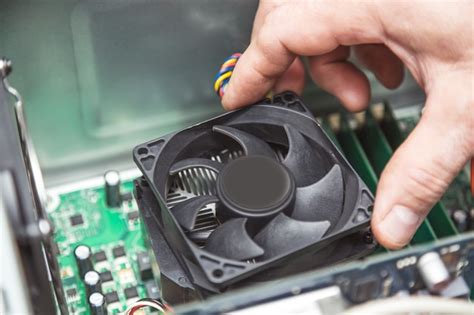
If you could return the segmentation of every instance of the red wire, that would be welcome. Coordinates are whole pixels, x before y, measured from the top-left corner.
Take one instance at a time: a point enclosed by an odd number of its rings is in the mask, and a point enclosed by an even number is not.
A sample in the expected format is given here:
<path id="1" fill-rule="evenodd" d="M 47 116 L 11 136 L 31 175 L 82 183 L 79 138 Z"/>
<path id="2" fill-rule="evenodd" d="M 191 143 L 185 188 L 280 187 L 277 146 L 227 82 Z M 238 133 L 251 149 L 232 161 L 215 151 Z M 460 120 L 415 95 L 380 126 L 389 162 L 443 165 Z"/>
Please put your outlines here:
<path id="1" fill-rule="evenodd" d="M 167 313 L 173 313 L 174 311 L 174 309 L 169 305 L 165 303 L 162 303 Z M 129 314 L 132 315 L 137 311 L 142 308 L 147 307 L 145 306 L 135 306 L 130 310 Z"/>
<path id="2" fill-rule="evenodd" d="M 169 305 L 165 303 L 163 303 L 164 306 L 167 311 L 173 313 L 174 311 L 174 309 Z"/>
<path id="3" fill-rule="evenodd" d="M 470 164 L 471 170 L 471 192 L 474 197 L 474 158 L 472 158 L 471 161 L 471 166 Z"/>

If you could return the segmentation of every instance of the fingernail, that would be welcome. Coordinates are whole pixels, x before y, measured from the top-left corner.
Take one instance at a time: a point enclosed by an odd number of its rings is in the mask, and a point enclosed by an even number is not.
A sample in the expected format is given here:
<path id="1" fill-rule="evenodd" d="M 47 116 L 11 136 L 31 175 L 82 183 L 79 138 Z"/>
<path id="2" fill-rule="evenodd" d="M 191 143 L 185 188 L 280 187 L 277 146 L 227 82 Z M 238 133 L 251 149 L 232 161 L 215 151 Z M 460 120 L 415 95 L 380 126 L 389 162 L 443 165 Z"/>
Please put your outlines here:
<path id="1" fill-rule="evenodd" d="M 397 205 L 392 208 L 392 209 L 386 216 L 382 221 L 379 226 L 381 231 L 386 235 L 388 239 L 400 246 L 406 245 L 411 239 L 413 235 L 418 227 L 422 217 L 413 210 L 403 206 Z"/>

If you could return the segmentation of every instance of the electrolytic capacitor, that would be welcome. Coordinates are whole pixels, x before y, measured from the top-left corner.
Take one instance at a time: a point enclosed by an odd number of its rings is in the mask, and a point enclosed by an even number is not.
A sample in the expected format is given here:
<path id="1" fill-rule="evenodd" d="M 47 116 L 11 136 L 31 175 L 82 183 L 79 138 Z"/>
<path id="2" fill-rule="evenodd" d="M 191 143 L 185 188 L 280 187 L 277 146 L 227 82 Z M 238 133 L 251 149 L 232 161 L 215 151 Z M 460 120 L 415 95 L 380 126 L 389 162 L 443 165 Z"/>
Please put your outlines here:
<path id="1" fill-rule="evenodd" d="M 90 270 L 85 273 L 84 278 L 84 282 L 88 296 L 95 292 L 100 292 L 101 290 L 101 283 L 100 274 L 94 270 Z"/>
<path id="2" fill-rule="evenodd" d="M 105 298 L 103 294 L 99 292 L 95 292 L 90 295 L 88 299 L 91 311 L 91 314 L 96 315 L 106 315 L 107 313 L 107 307 Z"/>
<path id="3" fill-rule="evenodd" d="M 108 207 L 120 207 L 122 201 L 120 189 L 120 177 L 118 171 L 108 171 L 104 174 L 106 201 Z"/>
<path id="4" fill-rule="evenodd" d="M 77 264 L 81 278 L 84 277 L 85 273 L 91 270 L 92 270 L 92 255 L 90 247 L 89 247 L 85 245 L 79 245 L 74 249 L 74 254 Z"/>

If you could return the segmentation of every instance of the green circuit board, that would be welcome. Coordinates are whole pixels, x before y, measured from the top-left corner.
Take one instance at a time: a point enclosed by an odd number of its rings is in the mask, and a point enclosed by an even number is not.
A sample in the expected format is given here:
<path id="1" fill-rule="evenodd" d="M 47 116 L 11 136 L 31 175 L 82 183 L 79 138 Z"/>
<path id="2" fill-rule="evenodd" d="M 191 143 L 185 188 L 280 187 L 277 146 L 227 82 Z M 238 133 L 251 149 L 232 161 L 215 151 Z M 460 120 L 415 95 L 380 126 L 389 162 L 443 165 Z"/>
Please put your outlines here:
<path id="1" fill-rule="evenodd" d="M 58 261 L 66 300 L 71 314 L 89 314 L 85 287 L 80 277 L 74 254 L 74 249 L 81 244 L 89 246 L 93 253 L 102 252 L 107 257 L 99 262 L 94 262 L 94 268 L 98 273 L 110 272 L 113 279 L 102 283 L 102 291 L 106 297 L 118 299 L 115 303 L 108 303 L 108 313 L 115 314 L 124 311 L 129 304 L 140 298 L 147 297 L 146 287 L 140 276 L 137 264 L 137 253 L 146 253 L 147 249 L 142 232 L 142 226 L 135 201 L 130 198 L 122 202 L 121 206 L 117 208 L 108 208 L 105 201 L 104 187 L 97 188 L 87 188 L 52 197 L 58 199 L 53 203 L 57 206 L 49 210 L 49 216 L 55 227 L 55 239 L 60 253 Z M 130 196 L 134 184 L 130 181 L 122 183 L 122 194 Z M 137 296 L 127 298 L 124 291 L 128 288 L 128 292 L 136 292 Z M 114 250 L 124 252 L 120 257 L 114 257 Z M 155 283 L 156 290 L 159 289 L 157 276 L 155 280 L 147 280 Z"/>
<path id="2" fill-rule="evenodd" d="M 113 280 L 102 283 L 102 292 L 107 296 L 116 295 L 116 301 L 108 304 L 108 313 L 115 314 L 124 311 L 128 306 L 139 298 L 150 297 L 149 289 L 154 288 L 155 294 L 159 289 L 159 272 L 154 267 L 154 278 L 145 282 L 141 279 L 137 263 L 137 254 L 148 252 L 145 234 L 136 203 L 132 198 L 133 183 L 131 180 L 121 183 L 122 196 L 127 196 L 118 208 L 110 208 L 106 205 L 104 187 L 96 184 L 53 196 L 49 209 L 49 216 L 55 228 L 54 238 L 58 246 L 59 252 L 58 258 L 65 296 L 71 314 L 90 314 L 84 285 L 78 274 L 78 269 L 73 253 L 74 249 L 81 244 L 89 246 L 93 253 L 102 252 L 107 256 L 105 260 L 93 266 L 99 272 L 110 272 Z M 418 120 L 418 114 L 397 118 L 386 104 L 384 119 L 374 117 L 368 110 L 364 124 L 355 127 L 350 124 L 350 117 L 345 114 L 341 116 L 341 124 L 339 130 L 333 130 L 326 118 L 321 119 L 323 127 L 328 135 L 343 152 L 359 174 L 373 192 L 381 172 L 392 153 L 414 127 Z M 473 199 L 469 192 L 468 174 L 461 173 L 452 185 L 440 203 L 436 204 L 427 219 L 423 222 L 411 243 L 412 245 L 428 243 L 438 239 L 461 232 L 450 217 L 452 209 L 460 209 L 467 212 L 474 207 Z M 134 287 L 137 295 L 127 297 L 125 291 Z M 123 256 L 114 257 L 115 248 L 122 248 Z M 375 253 L 384 253 L 385 249 L 381 248 Z"/>

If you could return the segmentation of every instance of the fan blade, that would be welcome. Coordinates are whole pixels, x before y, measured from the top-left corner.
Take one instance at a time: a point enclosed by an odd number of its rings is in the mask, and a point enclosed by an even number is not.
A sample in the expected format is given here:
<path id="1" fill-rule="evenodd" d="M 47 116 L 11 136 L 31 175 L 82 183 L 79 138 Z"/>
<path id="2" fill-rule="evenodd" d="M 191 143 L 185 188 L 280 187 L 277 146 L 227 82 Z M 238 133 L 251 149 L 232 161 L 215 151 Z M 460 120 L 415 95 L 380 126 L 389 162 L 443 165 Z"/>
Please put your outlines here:
<path id="1" fill-rule="evenodd" d="M 288 125 L 283 125 L 288 138 L 289 148 L 287 156 L 282 163 L 289 169 L 294 176 L 297 187 L 300 187 L 308 185 L 312 183 L 317 179 L 322 177 L 326 171 L 322 166 L 322 158 L 312 147 L 300 132 L 295 128 Z"/>
<path id="2" fill-rule="evenodd" d="M 253 259 L 251 258 L 256 258 L 264 254 L 264 250 L 253 241 L 247 232 L 245 226 L 247 219 L 241 218 L 230 220 L 217 227 L 210 236 L 206 244 L 205 249 L 219 256 L 239 261 Z"/>
<path id="3" fill-rule="evenodd" d="M 188 236 L 189 238 L 195 242 L 204 243 L 209 237 L 212 231 L 207 231 L 194 231 L 189 233 Z"/>
<path id="4" fill-rule="evenodd" d="M 194 227 L 197 216 L 200 210 L 207 204 L 218 202 L 218 198 L 214 196 L 209 196 L 198 196 L 184 201 L 178 204 L 171 209 L 173 215 L 181 226 L 188 231 L 191 231 Z"/>
<path id="5" fill-rule="evenodd" d="M 214 126 L 213 131 L 227 136 L 235 140 L 243 149 L 246 155 L 261 155 L 276 159 L 275 153 L 271 147 L 264 141 L 258 138 L 253 135 L 243 131 L 231 127 L 225 126 Z"/>
<path id="6" fill-rule="evenodd" d="M 267 259 L 299 249 L 312 244 L 321 239 L 330 226 L 329 221 L 311 222 L 306 222 L 293 220 L 282 213 L 280 213 L 261 230 L 254 238 L 255 242 L 261 246 L 264 250 L 264 254 L 263 259 Z"/>
<path id="7" fill-rule="evenodd" d="M 220 172 L 223 166 L 223 164 L 219 163 L 219 162 L 208 159 L 202 158 L 188 158 L 190 159 L 185 159 L 177 162 L 172 165 L 169 172 L 170 175 L 174 175 L 185 169 L 190 168 L 206 168 L 218 173 L 219 172 Z"/>
<path id="8" fill-rule="evenodd" d="M 325 220 L 329 221 L 332 225 L 336 224 L 340 217 L 343 209 L 344 191 L 342 174 L 340 166 L 334 165 L 330 171 L 319 181 L 309 186 L 297 188 L 294 209 L 291 217 L 297 220 L 306 221 L 320 221 Z"/>

